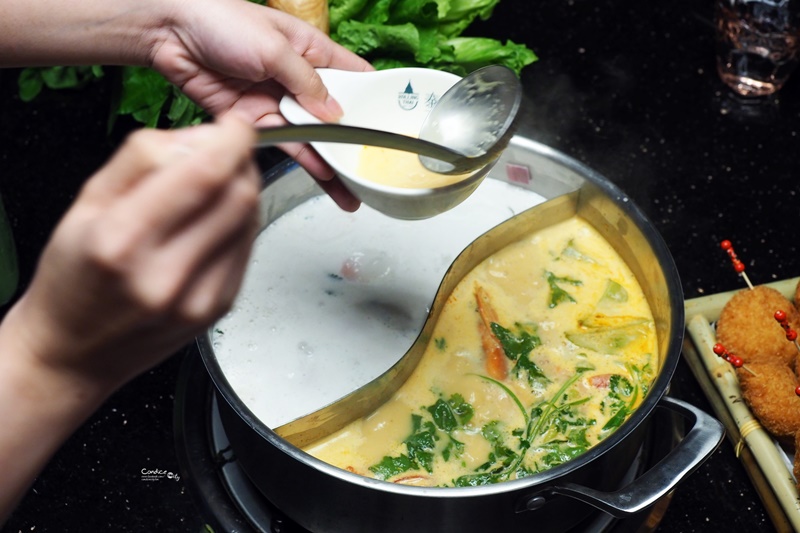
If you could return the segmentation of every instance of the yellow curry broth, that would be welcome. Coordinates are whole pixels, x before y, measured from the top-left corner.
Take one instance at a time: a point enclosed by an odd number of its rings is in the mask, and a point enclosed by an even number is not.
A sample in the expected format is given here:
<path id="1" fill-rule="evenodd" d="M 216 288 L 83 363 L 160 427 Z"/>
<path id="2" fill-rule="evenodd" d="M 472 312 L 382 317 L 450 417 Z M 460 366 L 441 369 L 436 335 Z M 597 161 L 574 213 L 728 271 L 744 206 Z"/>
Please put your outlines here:
<path id="1" fill-rule="evenodd" d="M 462 280 L 447 301 L 419 367 L 392 400 L 368 416 L 306 450 L 324 461 L 363 475 L 391 481 L 432 486 L 479 485 L 523 477 L 568 461 L 612 433 L 643 399 L 657 369 L 656 335 L 649 306 L 634 276 L 608 243 L 583 219 L 574 218 L 535 233 L 489 257 Z M 493 317 L 487 325 L 481 316 L 476 292 L 482 291 L 484 316 Z M 499 350 L 499 368 L 488 361 L 493 346 Z"/>
<path id="2" fill-rule="evenodd" d="M 383 185 L 404 188 L 424 189 L 444 187 L 463 180 L 470 176 L 470 173 L 449 175 L 432 172 L 422 165 L 417 154 L 400 150 L 373 146 L 363 146 L 359 160 L 358 175 L 373 182 Z"/>

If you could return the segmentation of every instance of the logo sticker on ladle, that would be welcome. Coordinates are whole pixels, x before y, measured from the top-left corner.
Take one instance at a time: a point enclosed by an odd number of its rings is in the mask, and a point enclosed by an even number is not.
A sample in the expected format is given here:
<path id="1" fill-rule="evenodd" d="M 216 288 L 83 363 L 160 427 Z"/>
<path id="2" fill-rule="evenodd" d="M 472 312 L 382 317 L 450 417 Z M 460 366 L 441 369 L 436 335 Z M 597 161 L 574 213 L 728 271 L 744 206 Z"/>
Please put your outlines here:
<path id="1" fill-rule="evenodd" d="M 424 109 L 430 111 L 437 104 L 439 97 L 433 92 L 429 93 L 422 98 L 419 94 L 414 91 L 410 81 L 409 81 L 404 91 L 399 93 L 398 94 L 398 103 L 401 109 L 408 111 L 410 111 L 416 108 L 421 100 L 424 100 Z"/>
<path id="2" fill-rule="evenodd" d="M 410 81 L 409 81 L 404 91 L 399 93 L 398 94 L 398 103 L 401 108 L 405 110 L 410 110 L 415 109 L 419 102 L 419 94 L 414 92 Z"/>

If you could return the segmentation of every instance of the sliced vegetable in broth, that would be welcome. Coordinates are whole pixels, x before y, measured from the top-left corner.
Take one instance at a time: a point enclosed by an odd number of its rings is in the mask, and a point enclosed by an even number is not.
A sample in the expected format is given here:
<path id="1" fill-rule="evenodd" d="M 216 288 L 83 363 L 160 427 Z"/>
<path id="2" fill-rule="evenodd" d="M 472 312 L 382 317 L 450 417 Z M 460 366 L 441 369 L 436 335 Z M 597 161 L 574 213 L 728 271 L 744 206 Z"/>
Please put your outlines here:
<path id="1" fill-rule="evenodd" d="M 655 328 L 649 306 L 632 272 L 600 234 L 578 217 L 537 232 L 491 256 L 467 275 L 448 298 L 419 367 L 393 398 L 374 413 L 305 450 L 320 459 L 359 474 L 393 482 L 430 486 L 476 486 L 525 477 L 564 463 L 583 453 L 615 431 L 631 414 L 646 395 L 658 366 Z"/>

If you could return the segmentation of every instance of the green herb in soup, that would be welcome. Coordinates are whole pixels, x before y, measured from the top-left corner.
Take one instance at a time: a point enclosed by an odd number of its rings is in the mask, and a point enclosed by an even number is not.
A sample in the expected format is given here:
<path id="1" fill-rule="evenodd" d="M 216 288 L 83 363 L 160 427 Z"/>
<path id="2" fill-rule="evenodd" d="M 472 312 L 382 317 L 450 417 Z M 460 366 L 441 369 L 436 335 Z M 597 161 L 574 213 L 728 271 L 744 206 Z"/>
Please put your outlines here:
<path id="1" fill-rule="evenodd" d="M 479 486 L 528 476 L 574 459 L 618 429 L 644 399 L 658 366 L 655 329 L 648 304 L 632 273 L 610 246 L 592 227 L 577 217 L 535 233 L 489 257 L 464 278 L 450 296 L 437 322 L 431 343 L 415 373 L 390 401 L 373 413 L 306 450 L 322 460 L 363 475 L 394 482 L 428 486 Z"/>

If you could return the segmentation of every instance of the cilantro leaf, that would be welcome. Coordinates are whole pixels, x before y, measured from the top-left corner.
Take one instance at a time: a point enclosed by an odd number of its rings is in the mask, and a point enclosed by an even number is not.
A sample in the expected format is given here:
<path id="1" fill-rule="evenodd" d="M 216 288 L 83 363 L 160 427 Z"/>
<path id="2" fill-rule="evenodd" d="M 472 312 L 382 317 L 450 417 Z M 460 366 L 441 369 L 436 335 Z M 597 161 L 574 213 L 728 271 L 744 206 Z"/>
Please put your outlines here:
<path id="1" fill-rule="evenodd" d="M 541 345 L 541 339 L 533 332 L 531 327 L 516 323 L 515 325 L 516 333 L 496 323 L 491 323 L 491 331 L 499 341 L 507 357 L 516 363 L 512 370 L 513 374 L 519 377 L 524 373 L 527 377 L 528 382 L 532 386 L 536 383 L 549 383 L 550 381 L 538 365 L 530 359 L 530 353 L 537 347 Z"/>
<path id="2" fill-rule="evenodd" d="M 472 406 L 464 400 L 463 396 L 459 394 L 453 394 L 447 402 L 441 398 L 433 405 L 426 408 L 428 412 L 432 415 L 434 422 L 439 429 L 449 433 L 458 428 L 467 424 L 472 417 L 474 412 Z"/>
<path id="3" fill-rule="evenodd" d="M 513 361 L 518 360 L 521 356 L 529 354 L 532 350 L 541 345 L 541 339 L 528 327 L 515 323 L 517 332 L 515 335 L 513 332 L 497 323 L 491 323 L 491 331 L 500 342 L 507 357 Z"/>
<path id="4" fill-rule="evenodd" d="M 500 422 L 496 420 L 484 425 L 480 433 L 492 446 L 486 462 L 476 468 L 477 473 L 464 475 L 454 480 L 453 485 L 458 487 L 469 486 L 477 486 L 491 484 L 506 480 L 519 466 L 524 455 L 525 446 L 520 453 L 516 452 L 507 446 L 504 432 L 500 426 Z"/>
<path id="5" fill-rule="evenodd" d="M 395 457 L 385 456 L 378 464 L 370 466 L 369 469 L 377 478 L 385 480 L 408 470 L 423 468 L 428 472 L 432 473 L 435 447 L 439 437 L 435 424 L 430 421 L 423 421 L 423 417 L 418 414 L 411 414 L 412 432 L 403 442 L 406 446 L 408 453 Z"/>
<path id="6" fill-rule="evenodd" d="M 519 454 L 510 449 L 506 444 L 504 434 L 500 427 L 500 422 L 496 420 L 485 425 L 481 431 L 482 436 L 491 444 L 492 450 L 489 456 L 489 461 L 477 468 L 480 470 L 486 470 L 490 468 L 498 470 L 511 464 L 514 460 L 518 458 Z"/>
<path id="7" fill-rule="evenodd" d="M 453 485 L 456 487 L 480 486 L 492 484 L 500 481 L 498 474 L 486 473 L 479 473 L 477 474 L 469 474 L 461 476 L 453 481 Z"/>
<path id="8" fill-rule="evenodd" d="M 623 376 L 615 374 L 610 377 L 608 399 L 609 411 L 612 415 L 602 429 L 606 431 L 619 427 L 634 409 L 636 401 L 638 397 L 638 386 L 633 384 Z"/>
<path id="9" fill-rule="evenodd" d="M 392 457 L 386 456 L 378 463 L 369 467 L 369 470 L 374 474 L 377 479 L 386 480 L 409 470 L 416 468 L 416 466 L 412 460 L 405 454 L 401 454 L 399 457 Z"/>
<path id="10" fill-rule="evenodd" d="M 517 377 L 521 376 L 524 371 L 527 376 L 528 383 L 532 386 L 537 383 L 544 384 L 550 383 L 551 381 L 544 373 L 539 366 L 534 363 L 529 357 L 528 354 L 520 357 L 512 371 L 514 372 Z"/>
<path id="11" fill-rule="evenodd" d="M 583 285 L 581 281 L 572 279 L 567 277 L 559 277 L 549 271 L 545 271 L 545 278 L 550 288 L 550 298 L 549 307 L 554 308 L 558 305 L 566 302 L 573 303 L 577 302 L 572 296 L 558 285 L 558 283 L 567 283 L 576 286 Z"/>
<path id="12" fill-rule="evenodd" d="M 408 450 L 408 455 L 412 462 L 420 466 L 430 473 L 432 472 L 433 462 L 434 456 L 433 452 L 435 448 L 436 442 L 439 438 L 436 428 L 433 422 L 427 421 L 423 422 L 421 415 L 412 414 L 412 423 L 413 433 L 404 442 Z"/>
<path id="13" fill-rule="evenodd" d="M 426 408 L 431 414 L 436 425 L 440 429 L 447 432 L 451 432 L 459 425 L 455 414 L 447 402 L 441 399 L 440 399 L 433 405 Z"/>
<path id="14" fill-rule="evenodd" d="M 452 435 L 448 435 L 449 441 L 448 443 L 442 451 L 442 456 L 445 461 L 449 461 L 451 455 L 456 457 L 460 457 L 463 453 L 465 447 L 464 443 L 455 439 Z"/>

